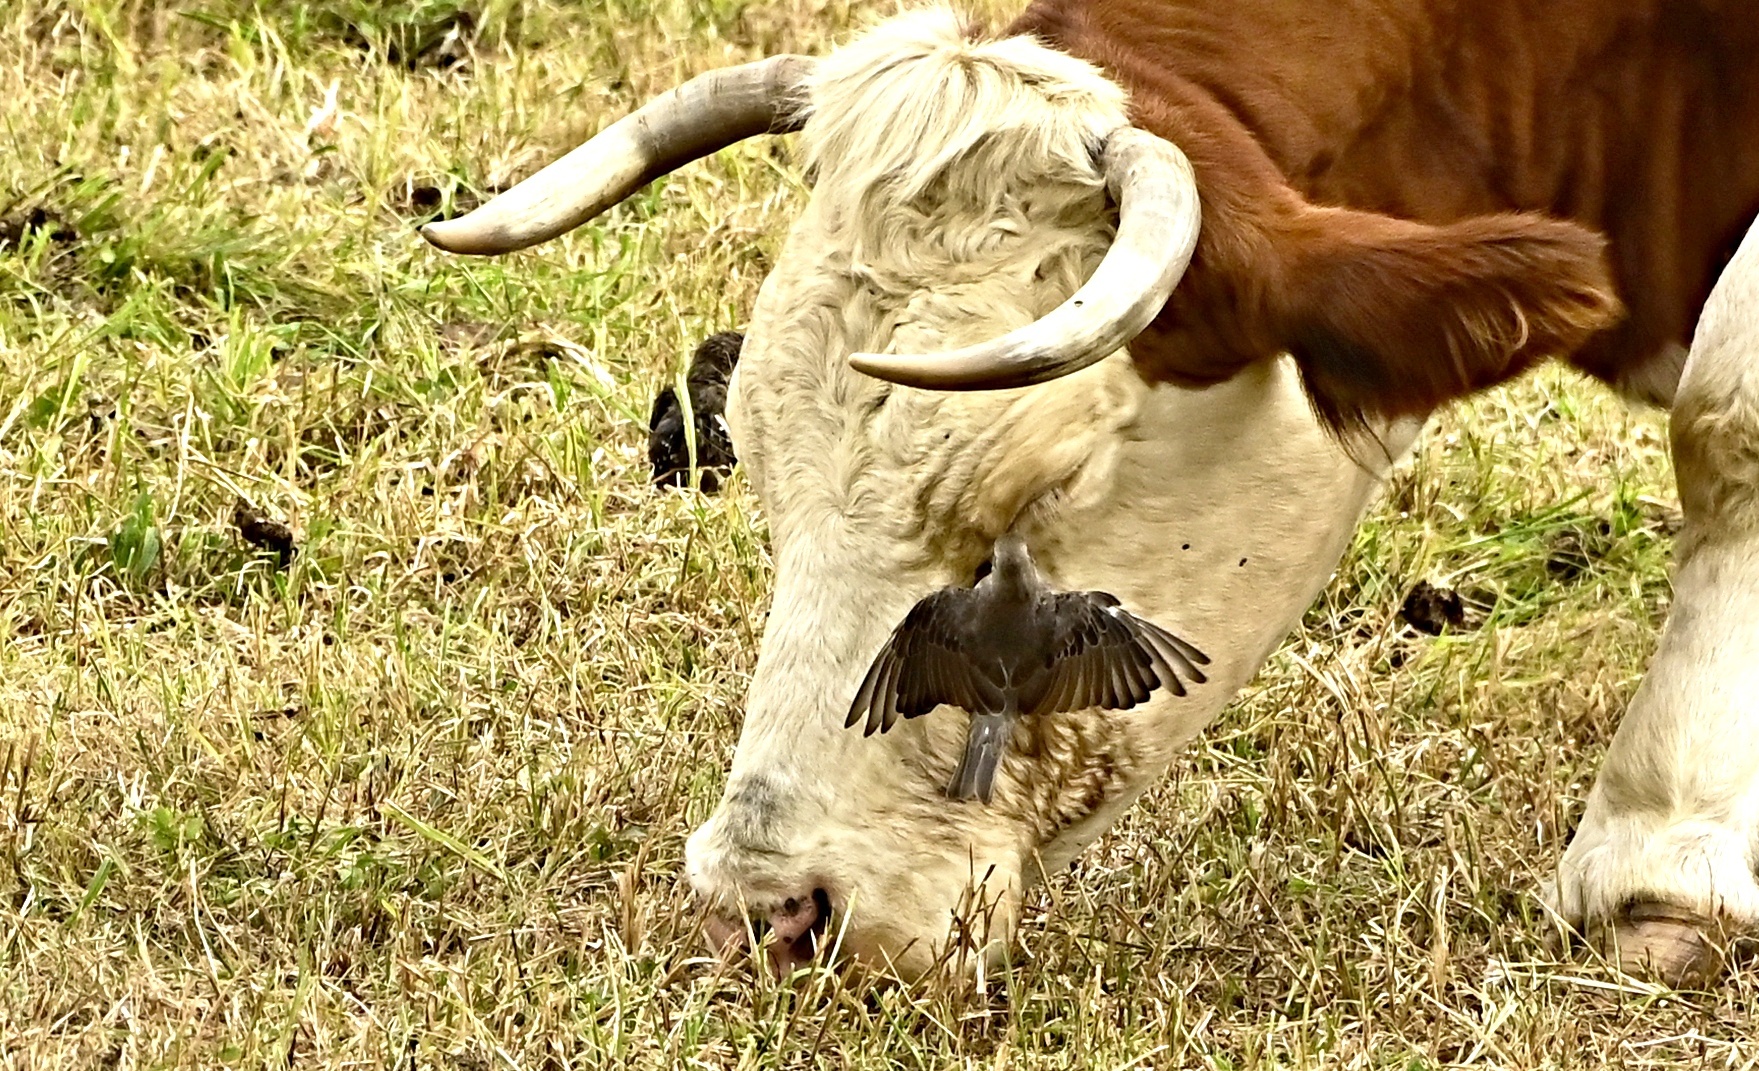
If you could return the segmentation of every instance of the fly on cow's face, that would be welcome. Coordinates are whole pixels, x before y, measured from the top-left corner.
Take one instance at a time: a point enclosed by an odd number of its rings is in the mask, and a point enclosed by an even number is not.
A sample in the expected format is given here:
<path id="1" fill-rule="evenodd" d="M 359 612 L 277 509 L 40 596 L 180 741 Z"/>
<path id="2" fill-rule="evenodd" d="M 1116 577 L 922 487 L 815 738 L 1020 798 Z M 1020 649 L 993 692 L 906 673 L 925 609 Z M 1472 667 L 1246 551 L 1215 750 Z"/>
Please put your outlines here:
<path id="1" fill-rule="evenodd" d="M 1017 717 L 1095 709 L 1129 709 L 1146 700 L 1157 687 L 1184 696 L 1186 681 L 1203 684 L 1208 657 L 1184 640 L 1125 610 L 1114 596 L 1100 591 L 1057 592 L 1039 574 L 1022 539 L 1011 534 L 1002 536 L 971 587 L 951 586 L 930 594 L 913 606 L 874 660 L 855 695 L 845 727 L 865 721 L 864 736 L 891 729 L 899 717 L 918 717 L 943 704 L 961 707 L 972 715 L 965 753 L 946 790 L 951 798 L 991 800 L 997 767 Z"/>

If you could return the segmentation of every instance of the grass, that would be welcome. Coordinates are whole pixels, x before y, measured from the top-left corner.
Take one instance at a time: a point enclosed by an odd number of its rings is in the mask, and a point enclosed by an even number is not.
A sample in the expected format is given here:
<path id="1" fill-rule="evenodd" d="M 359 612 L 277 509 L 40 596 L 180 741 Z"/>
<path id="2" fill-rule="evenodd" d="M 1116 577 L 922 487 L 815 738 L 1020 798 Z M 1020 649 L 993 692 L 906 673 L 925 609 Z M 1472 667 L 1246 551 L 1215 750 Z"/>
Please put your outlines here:
<path id="1" fill-rule="evenodd" d="M 1673 496 L 1662 421 L 1555 369 L 1442 418 L 1366 524 L 1328 591 L 1222 722 L 1080 865 L 1034 896 L 1003 995 L 871 988 L 820 973 L 795 990 L 707 957 L 679 871 L 684 837 L 718 798 L 767 595 L 763 526 L 739 481 L 721 498 L 650 490 L 642 456 L 646 405 L 706 333 L 739 326 L 800 195 L 784 144 L 749 143 L 684 171 L 567 239 L 506 261 L 447 260 L 414 241 L 413 224 L 501 187 L 632 104 L 698 70 L 775 51 L 817 49 L 882 4 L 819 0 L 600 0 L 596 3 L 319 0 L 41 0 L 0 11 L 0 531 L 0 1064 L 9 1067 L 1444 1067 L 1752 1066 L 1753 977 L 1704 993 L 1661 993 L 1560 948 L 1533 894 L 1555 863 L 1665 615 Z M 1419 578 L 1462 588 L 1482 624 L 1434 639 L 1400 625 L 1399 602 Z M 294 524 L 301 553 L 285 567 L 233 533 L 239 499 Z"/>

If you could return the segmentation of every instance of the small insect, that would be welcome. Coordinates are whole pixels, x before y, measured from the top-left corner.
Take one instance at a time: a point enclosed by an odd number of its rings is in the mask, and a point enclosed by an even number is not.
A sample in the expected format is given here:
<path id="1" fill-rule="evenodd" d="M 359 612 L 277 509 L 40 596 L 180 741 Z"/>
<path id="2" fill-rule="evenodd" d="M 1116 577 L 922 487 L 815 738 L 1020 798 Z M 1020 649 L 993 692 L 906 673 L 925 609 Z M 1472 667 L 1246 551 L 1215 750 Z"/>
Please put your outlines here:
<path id="1" fill-rule="evenodd" d="M 965 753 L 946 790 L 954 798 L 991 801 L 997 766 L 1018 717 L 1093 709 L 1128 709 L 1146 700 L 1157 687 L 1183 697 L 1187 684 L 1207 681 L 1199 667 L 1210 659 L 1193 645 L 1124 609 L 1113 595 L 1098 591 L 1057 591 L 1043 580 L 1020 537 L 1009 533 L 995 544 L 992 569 L 971 587 L 950 586 L 928 595 L 912 608 L 873 661 L 852 702 L 846 728 L 865 720 L 864 736 L 889 730 L 900 717 L 918 717 L 943 704 L 961 707 L 972 715 Z"/>
<path id="2" fill-rule="evenodd" d="M 697 466 L 701 473 L 701 489 L 714 493 L 737 462 L 724 416 L 729 376 L 740 355 L 744 336 L 731 331 L 711 335 L 698 346 L 686 377 L 695 432 Z M 653 482 L 658 486 L 688 486 L 690 469 L 690 452 L 686 434 L 684 410 L 672 387 L 666 387 L 657 394 L 650 417 L 649 458 L 653 468 Z"/>

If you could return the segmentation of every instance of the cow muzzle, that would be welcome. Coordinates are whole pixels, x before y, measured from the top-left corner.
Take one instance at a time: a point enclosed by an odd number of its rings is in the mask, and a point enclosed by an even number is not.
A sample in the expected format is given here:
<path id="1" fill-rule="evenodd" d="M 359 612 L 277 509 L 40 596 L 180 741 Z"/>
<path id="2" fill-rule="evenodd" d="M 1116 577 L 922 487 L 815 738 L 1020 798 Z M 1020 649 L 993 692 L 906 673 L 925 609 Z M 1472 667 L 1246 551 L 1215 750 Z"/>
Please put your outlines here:
<path id="1" fill-rule="evenodd" d="M 733 791 L 711 819 L 690 837 L 686 846 L 686 876 L 706 913 L 704 931 L 716 952 L 763 951 L 776 974 L 782 978 L 815 959 L 830 960 L 832 952 L 829 939 L 837 902 L 830 880 L 813 866 L 810 854 L 778 834 L 779 816 L 766 793 Z"/>
<path id="2" fill-rule="evenodd" d="M 779 978 L 814 963 L 878 971 L 881 976 L 910 981 L 945 966 L 964 974 L 980 961 L 993 963 L 1012 936 L 1023 882 L 1019 854 L 973 840 L 948 828 L 943 839 L 892 816 L 869 813 L 844 821 L 822 815 L 798 827 L 808 832 L 799 838 L 774 837 L 776 815 L 755 813 L 734 792 L 686 844 L 686 876 L 704 911 L 704 934 L 719 954 L 759 954 Z"/>
<path id="3" fill-rule="evenodd" d="M 789 897 L 765 918 L 741 917 L 712 912 L 705 921 L 704 931 L 714 949 L 722 954 L 761 947 L 772 972 L 779 978 L 787 978 L 796 970 L 821 958 L 828 963 L 833 954 L 829 941 L 833 912 L 827 891 L 817 887 L 808 898 Z"/>

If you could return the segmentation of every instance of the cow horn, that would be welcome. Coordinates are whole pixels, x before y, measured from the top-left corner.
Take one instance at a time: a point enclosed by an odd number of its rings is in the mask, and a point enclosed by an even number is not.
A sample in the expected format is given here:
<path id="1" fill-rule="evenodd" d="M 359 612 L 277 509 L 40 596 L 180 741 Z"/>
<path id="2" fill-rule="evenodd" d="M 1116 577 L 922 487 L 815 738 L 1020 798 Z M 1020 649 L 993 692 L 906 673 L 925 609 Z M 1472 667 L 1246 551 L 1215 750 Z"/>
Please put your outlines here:
<path id="1" fill-rule="evenodd" d="M 783 55 L 703 74 L 658 97 L 499 196 L 461 218 L 430 223 L 420 228 L 424 239 L 444 251 L 467 254 L 499 254 L 522 249 L 557 236 L 593 218 L 649 182 L 681 166 L 748 137 L 799 129 L 806 110 L 804 85 L 816 62 L 807 56 Z"/>
<path id="2" fill-rule="evenodd" d="M 1107 185 L 1118 204 L 1120 217 L 1115 239 L 1090 278 L 1067 300 L 1041 319 L 990 341 L 943 353 L 900 355 L 860 353 L 850 356 L 850 366 L 869 375 L 904 385 L 934 389 L 992 389 L 1025 386 L 1064 376 L 1096 362 L 1128 343 L 1155 318 L 1177 285 L 1194 251 L 1200 224 L 1200 208 L 1193 171 L 1185 155 L 1173 144 L 1138 128 L 1124 127 L 1112 132 L 1101 151 L 1101 162 Z"/>

